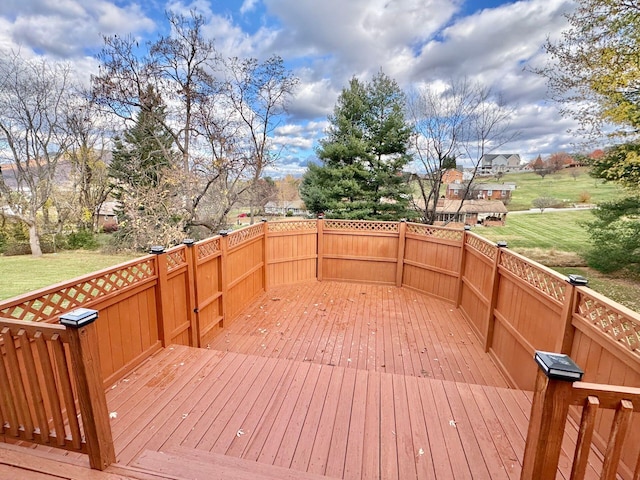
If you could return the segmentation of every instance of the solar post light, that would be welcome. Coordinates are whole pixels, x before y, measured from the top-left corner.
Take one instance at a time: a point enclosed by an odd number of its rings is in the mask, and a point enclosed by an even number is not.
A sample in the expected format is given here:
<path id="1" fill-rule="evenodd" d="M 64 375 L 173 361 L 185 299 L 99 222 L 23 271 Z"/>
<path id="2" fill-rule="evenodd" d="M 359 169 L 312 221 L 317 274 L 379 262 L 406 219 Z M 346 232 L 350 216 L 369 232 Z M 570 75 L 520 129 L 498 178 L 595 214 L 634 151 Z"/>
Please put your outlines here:
<path id="1" fill-rule="evenodd" d="M 581 380 L 584 372 L 568 355 L 556 353 L 540 351 L 536 351 L 534 358 L 539 367 L 549 379 L 553 379 L 573 382 Z"/>

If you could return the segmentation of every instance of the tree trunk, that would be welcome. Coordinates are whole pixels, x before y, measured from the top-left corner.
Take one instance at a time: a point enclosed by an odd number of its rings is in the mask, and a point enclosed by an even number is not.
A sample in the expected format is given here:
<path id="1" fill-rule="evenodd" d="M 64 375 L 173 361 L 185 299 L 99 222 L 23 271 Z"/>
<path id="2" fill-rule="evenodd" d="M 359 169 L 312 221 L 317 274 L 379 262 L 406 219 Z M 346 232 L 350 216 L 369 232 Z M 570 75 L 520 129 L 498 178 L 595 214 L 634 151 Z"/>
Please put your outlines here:
<path id="1" fill-rule="evenodd" d="M 29 241 L 32 254 L 33 257 L 38 257 L 42 256 L 42 252 L 40 242 L 40 237 L 37 228 L 36 221 L 28 223 L 29 231 Z"/>

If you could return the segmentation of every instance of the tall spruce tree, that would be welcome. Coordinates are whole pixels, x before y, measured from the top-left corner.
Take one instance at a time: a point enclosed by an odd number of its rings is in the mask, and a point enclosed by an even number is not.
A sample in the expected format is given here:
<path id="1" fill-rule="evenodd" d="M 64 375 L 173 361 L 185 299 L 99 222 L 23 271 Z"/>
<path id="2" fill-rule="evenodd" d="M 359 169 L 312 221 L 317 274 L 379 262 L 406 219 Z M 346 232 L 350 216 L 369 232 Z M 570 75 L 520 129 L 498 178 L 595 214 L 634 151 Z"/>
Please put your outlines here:
<path id="1" fill-rule="evenodd" d="M 119 223 L 118 236 L 122 244 L 135 249 L 142 249 L 154 244 L 167 245 L 179 241 L 183 236 L 184 219 L 185 215 L 180 198 L 178 169 L 176 166 L 177 156 L 174 149 L 174 140 L 162 125 L 166 118 L 165 107 L 160 97 L 152 87 L 148 87 L 142 99 L 142 106 L 134 124 L 119 138 L 114 141 L 113 158 L 108 172 L 113 182 L 113 194 L 118 202 L 117 212 Z"/>
<path id="2" fill-rule="evenodd" d="M 408 207 L 410 199 L 410 188 L 402 173 L 411 158 L 407 152 L 412 131 L 404 116 L 405 96 L 395 81 L 381 72 L 367 84 L 354 77 L 338 98 L 333 114 L 329 116 L 330 125 L 325 138 L 321 140 L 317 153 L 323 165 L 310 165 L 301 185 L 301 195 L 308 209 L 316 213 L 324 212 L 328 217 L 339 218 L 393 220 L 412 216 Z"/>

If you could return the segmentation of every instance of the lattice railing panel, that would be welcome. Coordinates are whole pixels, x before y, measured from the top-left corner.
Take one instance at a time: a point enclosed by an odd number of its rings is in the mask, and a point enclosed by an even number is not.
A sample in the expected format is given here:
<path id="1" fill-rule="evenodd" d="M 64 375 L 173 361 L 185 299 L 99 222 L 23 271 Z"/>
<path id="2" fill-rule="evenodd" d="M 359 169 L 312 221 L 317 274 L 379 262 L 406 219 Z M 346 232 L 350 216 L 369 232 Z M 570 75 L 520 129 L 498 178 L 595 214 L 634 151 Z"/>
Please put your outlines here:
<path id="1" fill-rule="evenodd" d="M 577 313 L 606 335 L 612 338 L 626 349 L 640 356 L 640 315 L 636 318 L 624 313 L 601 301 L 581 291 L 578 300 Z"/>
<path id="2" fill-rule="evenodd" d="M 497 247 L 492 243 L 484 239 L 477 237 L 473 235 L 466 235 L 466 244 L 472 248 L 479 253 L 494 261 L 497 253 Z"/>
<path id="3" fill-rule="evenodd" d="M 565 302 L 565 289 L 567 284 L 565 280 L 552 274 L 521 258 L 506 251 L 503 251 L 500 257 L 499 264 L 507 270 L 523 280 L 539 291 L 552 298 L 560 302 Z"/>
<path id="4" fill-rule="evenodd" d="M 324 221 L 324 230 L 340 230 L 361 231 L 378 232 L 399 233 L 399 224 L 395 222 L 358 221 L 346 220 L 336 220 L 330 219 Z"/>
<path id="5" fill-rule="evenodd" d="M 196 245 L 197 251 L 197 256 L 198 260 L 201 260 L 217 254 L 221 251 L 220 242 L 220 237 L 214 237 L 214 238 L 201 242 Z"/>
<path id="6" fill-rule="evenodd" d="M 251 240 L 264 234 L 264 225 L 262 222 L 252 226 L 244 228 L 240 230 L 234 232 L 228 235 L 228 247 L 231 248 L 235 247 L 246 241 Z"/>
<path id="7" fill-rule="evenodd" d="M 186 247 L 181 246 L 174 250 L 167 251 L 167 267 L 168 273 L 182 266 L 186 265 L 187 262 L 186 257 Z"/>
<path id="8" fill-rule="evenodd" d="M 407 233 L 454 241 L 462 241 L 464 232 L 461 230 L 437 227 L 429 225 L 411 223 L 407 223 Z"/>
<path id="9" fill-rule="evenodd" d="M 284 232 L 307 231 L 317 231 L 317 220 L 298 220 L 294 221 L 272 222 L 268 223 L 268 230 L 271 232 Z"/>
<path id="10" fill-rule="evenodd" d="M 4 307 L 0 311 L 0 317 L 31 321 L 43 321 L 59 315 L 70 310 L 86 304 L 98 298 L 129 287 L 155 276 L 155 264 L 154 259 L 150 258 L 138 263 L 132 264 L 104 273 L 97 277 L 91 278 L 78 283 L 64 285 L 56 290 L 44 293 L 38 297 L 26 300 L 20 303 Z"/>

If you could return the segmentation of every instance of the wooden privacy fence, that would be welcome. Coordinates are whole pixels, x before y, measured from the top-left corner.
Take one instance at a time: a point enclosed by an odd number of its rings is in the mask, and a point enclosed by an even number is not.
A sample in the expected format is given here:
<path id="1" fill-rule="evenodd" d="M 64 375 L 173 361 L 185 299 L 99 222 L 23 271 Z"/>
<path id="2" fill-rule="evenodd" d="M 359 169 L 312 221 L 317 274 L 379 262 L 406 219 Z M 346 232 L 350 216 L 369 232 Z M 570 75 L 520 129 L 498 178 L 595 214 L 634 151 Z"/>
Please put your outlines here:
<path id="1" fill-rule="evenodd" d="M 95 323 L 78 328 L 16 320 L 0 319 L 0 415 L 2 435 L 6 440 L 19 440 L 88 454 L 91 467 L 102 470 L 115 461 L 115 456 L 104 392 L 99 370 L 98 342 Z"/>
<path id="2" fill-rule="evenodd" d="M 460 311 L 513 386 L 528 390 L 535 388 L 536 368 L 531 360 L 535 350 L 562 352 L 572 356 L 585 370 L 585 381 L 640 388 L 640 316 L 583 286 L 570 284 L 566 277 L 468 231 L 403 222 L 379 222 L 328 219 L 264 222 L 198 242 L 190 241 L 170 249 L 153 248 L 154 254 L 0 303 L 0 317 L 39 322 L 55 322 L 60 314 L 81 306 L 101 311 L 97 327 L 102 379 L 105 386 L 118 380 L 163 346 L 175 343 L 205 348 L 223 325 L 233 320 L 251 300 L 271 287 L 316 279 L 379 283 L 414 289 L 454 304 Z M 599 413 L 594 441 L 603 445 L 614 415 Z M 640 420 L 635 420 L 630 439 L 640 446 Z M 621 461 L 627 466 L 635 462 L 634 449 L 625 449 Z"/>

